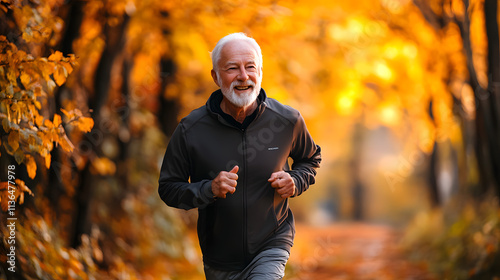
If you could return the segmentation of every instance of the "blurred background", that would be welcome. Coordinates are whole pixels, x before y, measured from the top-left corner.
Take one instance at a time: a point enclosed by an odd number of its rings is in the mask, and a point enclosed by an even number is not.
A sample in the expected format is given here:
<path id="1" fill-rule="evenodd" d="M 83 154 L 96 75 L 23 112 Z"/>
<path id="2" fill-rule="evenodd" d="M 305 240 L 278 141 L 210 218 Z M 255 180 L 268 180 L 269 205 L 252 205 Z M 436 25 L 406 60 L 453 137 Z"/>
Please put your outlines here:
<path id="1" fill-rule="evenodd" d="M 288 0 L 234 1 L 106 0 L 102 1 L 26 0 L 1 0 L 0 5 L 0 91 L 1 147 L 0 194 L 2 234 L 0 279 L 203 279 L 202 261 L 196 234 L 197 210 L 183 211 L 167 207 L 156 194 L 159 169 L 169 138 L 181 118 L 204 103 L 216 87 L 211 78 L 210 52 L 221 37 L 233 32 L 245 32 L 261 45 L 264 61 L 263 87 L 269 96 L 300 110 L 316 142 L 322 147 L 323 161 L 314 186 L 290 203 L 297 219 L 297 235 L 285 279 L 500 279 L 500 77 L 498 3 L 494 0 L 362 0 L 356 1 Z M 7 217 L 16 216 L 16 273 L 8 271 L 7 255 L 9 251 Z M 16 183 L 16 207 L 9 209 L 9 185 Z"/>

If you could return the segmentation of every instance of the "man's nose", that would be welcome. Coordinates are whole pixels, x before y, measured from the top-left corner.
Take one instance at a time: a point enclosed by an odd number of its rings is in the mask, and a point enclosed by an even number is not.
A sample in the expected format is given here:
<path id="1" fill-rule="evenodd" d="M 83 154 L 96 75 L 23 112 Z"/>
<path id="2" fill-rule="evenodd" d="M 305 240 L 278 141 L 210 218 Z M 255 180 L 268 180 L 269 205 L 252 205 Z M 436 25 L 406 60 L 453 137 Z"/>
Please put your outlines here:
<path id="1" fill-rule="evenodd" d="M 249 79 L 249 76 L 245 68 L 246 67 L 241 67 L 239 73 L 237 77 L 237 79 L 241 81 L 245 81 Z"/>

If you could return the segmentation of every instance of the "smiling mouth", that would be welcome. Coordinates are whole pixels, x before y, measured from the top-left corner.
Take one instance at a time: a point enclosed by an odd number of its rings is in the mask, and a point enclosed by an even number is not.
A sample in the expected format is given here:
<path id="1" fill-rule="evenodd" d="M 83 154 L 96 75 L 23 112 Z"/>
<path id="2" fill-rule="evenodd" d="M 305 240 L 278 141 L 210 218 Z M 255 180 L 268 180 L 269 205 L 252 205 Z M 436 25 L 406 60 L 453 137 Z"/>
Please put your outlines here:
<path id="1" fill-rule="evenodd" d="M 234 88 L 237 90 L 247 90 L 253 87 L 251 86 L 235 86 Z"/>

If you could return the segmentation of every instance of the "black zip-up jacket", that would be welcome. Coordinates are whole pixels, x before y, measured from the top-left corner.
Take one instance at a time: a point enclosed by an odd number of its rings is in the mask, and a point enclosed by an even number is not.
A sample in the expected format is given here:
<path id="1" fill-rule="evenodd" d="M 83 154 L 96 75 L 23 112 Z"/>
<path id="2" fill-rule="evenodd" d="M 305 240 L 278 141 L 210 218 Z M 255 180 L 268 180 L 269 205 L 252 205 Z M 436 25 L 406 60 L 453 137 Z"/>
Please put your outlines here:
<path id="1" fill-rule="evenodd" d="M 287 200 L 280 197 L 271 186 L 268 180 L 272 173 L 283 170 L 291 175 L 296 186 L 295 196 L 299 195 L 315 182 L 315 176 L 321 160 L 320 147 L 315 144 L 306 127 L 304 120 L 297 110 L 266 97 L 265 90 L 261 90 L 258 100 L 259 104 L 251 122 L 239 127 L 213 107 L 220 109 L 221 91 L 217 90 L 211 96 L 205 105 L 193 111 L 181 121 L 171 138 L 164 157 L 159 180 L 159 195 L 166 204 L 173 207 L 184 209 L 198 208 L 198 236 L 203 255 L 203 261 L 215 269 L 224 270 L 243 270 L 259 252 L 268 248 L 282 248 L 290 252 L 295 233 L 293 216 Z M 229 171 L 236 165 L 240 166 L 235 194 L 227 194 L 226 199 L 214 198 L 210 184 L 220 171 Z M 289 156 L 293 160 L 292 169 L 288 164 Z"/>

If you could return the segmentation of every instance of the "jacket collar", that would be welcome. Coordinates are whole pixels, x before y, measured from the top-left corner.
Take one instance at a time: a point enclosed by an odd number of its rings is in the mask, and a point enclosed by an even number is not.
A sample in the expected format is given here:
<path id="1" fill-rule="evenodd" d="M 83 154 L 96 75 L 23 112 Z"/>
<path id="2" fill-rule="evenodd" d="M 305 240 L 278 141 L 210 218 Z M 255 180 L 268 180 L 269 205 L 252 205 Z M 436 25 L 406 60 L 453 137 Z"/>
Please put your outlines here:
<path id="1" fill-rule="evenodd" d="M 220 108 L 220 102 L 222 101 L 223 95 L 221 89 L 217 89 L 219 90 L 214 91 L 211 95 L 207 101 L 205 106 L 207 110 L 212 116 L 216 118 L 223 123 L 227 125 L 231 125 L 216 111 L 216 107 Z M 257 113 L 254 120 L 258 118 L 264 112 L 266 105 L 267 96 L 264 89 L 261 88 L 260 92 L 257 98 L 258 105 L 256 109 Z"/>

